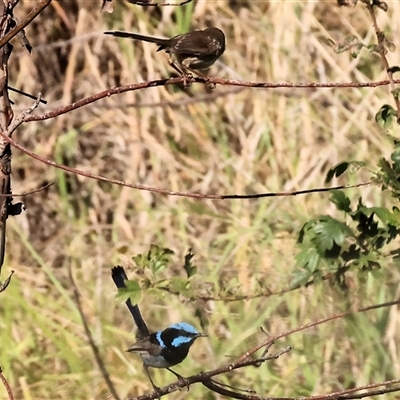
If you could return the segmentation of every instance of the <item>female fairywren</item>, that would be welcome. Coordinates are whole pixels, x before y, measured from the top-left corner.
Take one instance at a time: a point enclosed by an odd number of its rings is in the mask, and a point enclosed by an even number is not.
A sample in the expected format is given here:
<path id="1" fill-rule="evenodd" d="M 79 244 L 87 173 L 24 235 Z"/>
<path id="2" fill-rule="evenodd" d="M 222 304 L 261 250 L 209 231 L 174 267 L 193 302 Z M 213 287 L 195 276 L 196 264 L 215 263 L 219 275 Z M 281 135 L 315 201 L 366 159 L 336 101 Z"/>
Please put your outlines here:
<path id="1" fill-rule="evenodd" d="M 126 351 L 131 352 L 136 352 L 141 356 L 145 371 L 155 391 L 159 389 L 154 383 L 148 371 L 148 367 L 159 368 L 166 368 L 176 376 L 181 381 L 186 379 L 169 368 L 170 367 L 180 363 L 185 359 L 191 346 L 197 338 L 208 336 L 200 333 L 190 324 L 183 322 L 173 324 L 161 331 L 150 333 L 141 315 L 138 305 L 132 305 L 130 299 L 127 299 L 126 304 L 130 312 L 137 327 L 137 341 Z M 125 282 L 128 278 L 122 266 L 115 266 L 111 271 L 112 278 L 117 288 L 126 288 Z"/>
<path id="2" fill-rule="evenodd" d="M 197 70 L 203 70 L 208 68 L 218 60 L 225 50 L 225 34 L 218 28 L 214 27 L 210 27 L 203 30 L 197 30 L 178 35 L 167 39 L 143 35 L 135 33 L 120 31 L 108 31 L 103 33 L 123 38 L 127 38 L 155 43 L 159 46 L 157 51 L 164 50 L 169 54 L 169 64 L 184 78 L 187 71 L 193 72 L 197 75 L 205 77 Z"/>

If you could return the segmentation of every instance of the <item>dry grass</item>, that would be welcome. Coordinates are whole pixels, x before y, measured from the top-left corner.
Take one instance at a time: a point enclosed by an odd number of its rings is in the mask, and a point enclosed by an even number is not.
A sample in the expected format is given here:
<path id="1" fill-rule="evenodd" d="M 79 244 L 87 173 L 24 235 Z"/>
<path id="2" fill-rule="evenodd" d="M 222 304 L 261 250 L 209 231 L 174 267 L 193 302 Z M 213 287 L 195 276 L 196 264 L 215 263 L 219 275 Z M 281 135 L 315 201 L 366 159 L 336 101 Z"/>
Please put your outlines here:
<path id="1" fill-rule="evenodd" d="M 77 309 L 72 300 L 67 271 L 70 267 L 76 277 L 86 316 L 120 396 L 141 394 L 150 390 L 138 359 L 124 351 L 133 339 L 131 321 L 124 306 L 114 300 L 115 291 L 108 273 L 115 262 L 132 268 L 131 256 L 147 251 L 152 243 L 175 250 L 177 266 L 190 246 L 196 255 L 199 285 L 206 281 L 223 287 L 225 278 L 236 278 L 242 293 L 253 293 L 260 279 L 272 292 L 286 288 L 295 265 L 296 233 L 305 221 L 321 213 L 335 213 L 327 194 L 253 201 L 199 201 L 135 191 L 64 174 L 13 151 L 13 192 L 25 192 L 57 178 L 56 186 L 26 199 L 27 212 L 8 221 L 8 246 L 4 277 L 11 268 L 17 271 L 9 289 L 1 295 L 0 343 L 4 343 L 0 363 L 18 399 L 106 399 L 108 393 L 88 346 Z M 381 155 L 388 156 L 392 149 L 373 119 L 380 106 L 391 101 L 388 88 L 364 90 L 242 90 L 231 93 L 232 87 L 218 87 L 211 95 L 199 84 L 186 91 L 170 86 L 128 93 L 105 100 L 54 120 L 24 125 L 13 137 L 39 154 L 71 166 L 108 177 L 173 190 L 224 194 L 295 190 L 322 186 L 327 169 L 344 160 L 364 160 L 374 169 Z M 352 33 L 368 44 L 376 41 L 364 8 L 338 9 L 333 1 L 267 2 L 198 1 L 194 9 L 146 9 L 118 2 L 112 15 L 99 14 L 99 1 L 54 2 L 26 31 L 35 51 L 31 57 L 16 44 L 11 63 L 11 85 L 32 93 L 42 92 L 51 109 L 113 86 L 170 76 L 166 54 L 156 53 L 154 45 L 114 39 L 101 33 L 113 28 L 167 36 L 212 24 L 220 27 L 227 33 L 227 51 L 210 72 L 225 78 L 277 82 L 340 82 L 386 79 L 378 57 L 363 50 L 355 60 L 347 53 L 337 54 L 324 42 L 327 37 L 339 40 Z M 294 396 L 318 394 L 398 376 L 400 372 L 398 310 L 392 309 L 329 324 L 276 345 L 294 344 L 296 350 L 261 369 L 248 369 L 231 376 L 231 385 L 254 388 L 263 396 Z M 257 329 L 261 324 L 274 334 L 347 307 L 392 298 L 398 289 L 398 270 L 391 269 L 356 285 L 346 299 L 326 286 L 293 292 L 282 296 L 237 303 L 210 302 L 205 309 L 210 339 L 197 342 L 188 359 L 176 370 L 187 375 L 226 363 L 225 355 L 239 355 L 263 336 Z M 199 325 L 193 313 L 197 305 L 167 295 L 163 298 L 145 297 L 142 307 L 150 326 L 157 328 L 169 321 L 187 320 Z M 389 2 L 390 13 L 378 12 L 381 29 L 388 30 L 398 49 L 400 2 Z M 375 186 L 348 192 L 353 199 L 361 195 L 369 204 L 390 205 L 390 200 Z M 190 394 L 178 393 L 175 398 L 205 398 L 205 388 L 193 387 Z M 155 380 L 161 384 L 173 381 L 168 372 L 155 371 Z M 33 6 L 27 0 L 18 7 L 20 19 Z M 29 99 L 15 98 L 17 111 L 29 105 Z M 349 179 L 368 180 L 369 171 Z M 394 65 L 398 60 L 398 51 L 388 56 Z M 209 95 L 208 101 L 196 100 Z"/>

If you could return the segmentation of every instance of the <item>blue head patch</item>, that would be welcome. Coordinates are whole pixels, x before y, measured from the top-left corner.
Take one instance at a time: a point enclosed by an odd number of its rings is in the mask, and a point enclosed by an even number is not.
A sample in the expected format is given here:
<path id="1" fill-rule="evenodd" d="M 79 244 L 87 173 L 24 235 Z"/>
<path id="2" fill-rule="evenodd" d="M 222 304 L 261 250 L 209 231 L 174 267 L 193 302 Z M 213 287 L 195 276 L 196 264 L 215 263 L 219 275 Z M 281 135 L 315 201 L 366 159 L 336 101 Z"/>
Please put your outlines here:
<path id="1" fill-rule="evenodd" d="M 161 347 L 165 348 L 166 346 L 161 336 L 162 332 L 163 331 L 159 331 L 155 333 L 157 334 L 155 335 L 157 340 Z"/>
<path id="2" fill-rule="evenodd" d="M 183 322 L 179 323 L 176 323 L 169 326 L 169 328 L 183 331 L 188 333 L 192 335 L 198 335 L 199 333 L 193 326 L 187 323 Z"/>

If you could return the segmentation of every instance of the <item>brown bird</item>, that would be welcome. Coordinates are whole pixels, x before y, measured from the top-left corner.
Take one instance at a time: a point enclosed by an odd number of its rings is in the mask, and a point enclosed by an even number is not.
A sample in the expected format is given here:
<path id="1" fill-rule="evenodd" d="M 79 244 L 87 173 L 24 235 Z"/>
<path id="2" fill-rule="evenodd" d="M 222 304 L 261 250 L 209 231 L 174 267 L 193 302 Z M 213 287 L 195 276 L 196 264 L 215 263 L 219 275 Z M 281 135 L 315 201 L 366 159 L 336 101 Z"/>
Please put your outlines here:
<path id="1" fill-rule="evenodd" d="M 201 70 L 209 68 L 221 56 L 225 50 L 225 36 L 221 29 L 213 27 L 202 30 L 198 30 L 178 35 L 168 39 L 146 36 L 134 33 L 119 31 L 110 31 L 104 32 L 105 34 L 125 38 L 135 39 L 158 44 L 159 46 L 157 51 L 164 50 L 169 54 L 169 63 L 181 76 L 185 77 L 188 71 L 194 72 L 198 75 L 203 76 L 193 70 Z"/>

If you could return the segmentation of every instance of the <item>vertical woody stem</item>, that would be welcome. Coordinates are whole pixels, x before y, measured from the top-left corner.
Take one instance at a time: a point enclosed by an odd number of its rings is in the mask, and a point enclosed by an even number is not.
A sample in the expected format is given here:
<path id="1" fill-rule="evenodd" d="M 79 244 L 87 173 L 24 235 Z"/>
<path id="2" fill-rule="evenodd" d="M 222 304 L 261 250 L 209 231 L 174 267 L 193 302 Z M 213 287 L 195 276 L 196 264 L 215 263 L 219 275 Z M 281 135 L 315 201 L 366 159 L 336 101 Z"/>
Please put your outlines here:
<path id="1" fill-rule="evenodd" d="M 10 144 L 3 139 L 0 139 L 0 273 L 4 260 L 5 248 L 6 220 L 8 216 L 12 201 L 11 192 L 11 149 Z M 0 49 L 0 130 L 5 133 L 13 118 L 13 113 L 8 95 L 8 62 L 12 49 L 12 45 L 8 43 Z M 0 0 L 0 39 L 6 35 L 10 29 L 12 18 L 13 9 L 19 0 Z"/>

